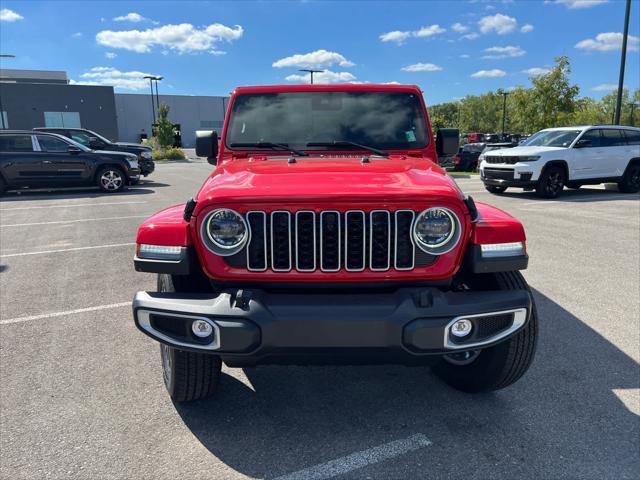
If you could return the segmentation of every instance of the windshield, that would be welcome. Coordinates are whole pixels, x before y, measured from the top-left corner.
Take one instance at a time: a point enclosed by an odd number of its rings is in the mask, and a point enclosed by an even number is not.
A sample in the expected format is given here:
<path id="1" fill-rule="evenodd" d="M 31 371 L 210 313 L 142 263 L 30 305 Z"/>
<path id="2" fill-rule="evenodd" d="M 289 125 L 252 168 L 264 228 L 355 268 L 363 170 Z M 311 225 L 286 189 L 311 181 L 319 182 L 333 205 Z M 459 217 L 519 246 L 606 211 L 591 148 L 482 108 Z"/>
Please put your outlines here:
<path id="1" fill-rule="evenodd" d="M 418 97 L 414 94 L 405 92 L 290 92 L 284 93 L 239 95 L 234 100 L 226 138 L 226 145 L 267 142 L 285 144 L 293 148 L 318 150 L 318 147 L 307 148 L 307 143 L 334 142 L 351 142 L 380 149 L 411 149 L 424 148 L 428 143 L 425 115 Z"/>
<path id="2" fill-rule="evenodd" d="M 522 146 L 534 146 L 557 147 L 568 147 L 582 131 L 580 130 L 547 130 L 545 131 L 541 131 L 533 135 L 525 141 L 519 144 Z"/>
<path id="3" fill-rule="evenodd" d="M 90 135 L 95 137 L 107 144 L 111 144 L 112 142 L 99 134 L 95 132 L 90 130 L 85 130 L 90 133 Z"/>

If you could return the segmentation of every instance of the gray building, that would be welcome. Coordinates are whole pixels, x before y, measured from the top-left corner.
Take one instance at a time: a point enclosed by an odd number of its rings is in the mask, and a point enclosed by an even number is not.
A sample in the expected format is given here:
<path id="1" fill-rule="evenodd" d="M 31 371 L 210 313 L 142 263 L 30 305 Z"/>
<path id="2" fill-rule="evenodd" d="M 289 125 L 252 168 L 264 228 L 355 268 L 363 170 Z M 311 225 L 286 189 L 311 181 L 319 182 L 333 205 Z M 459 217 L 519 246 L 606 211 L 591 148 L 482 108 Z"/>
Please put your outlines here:
<path id="1" fill-rule="evenodd" d="M 151 136 L 153 117 L 150 94 L 115 94 L 112 86 L 102 86 L 70 84 L 66 73 L 58 71 L 12 70 L 1 69 L 0 74 L 0 128 L 29 129 L 36 127 L 73 127 L 93 130 L 114 141 L 139 142 L 141 133 Z M 215 96 L 196 96 L 160 95 L 159 101 L 168 105 L 170 109 L 169 116 L 171 122 L 180 126 L 182 146 L 189 148 L 195 147 L 195 130 L 207 129 L 221 130 L 229 97 Z"/>
<path id="2" fill-rule="evenodd" d="M 201 96 L 159 95 L 159 102 L 168 104 L 169 110 L 169 118 L 172 123 L 180 125 L 182 147 L 193 148 L 195 144 L 195 130 L 212 129 L 220 133 L 222 128 L 225 113 L 229 97 Z M 150 136 L 153 114 L 150 94 L 115 94 L 119 140 L 127 142 L 139 142 L 142 130 Z"/>

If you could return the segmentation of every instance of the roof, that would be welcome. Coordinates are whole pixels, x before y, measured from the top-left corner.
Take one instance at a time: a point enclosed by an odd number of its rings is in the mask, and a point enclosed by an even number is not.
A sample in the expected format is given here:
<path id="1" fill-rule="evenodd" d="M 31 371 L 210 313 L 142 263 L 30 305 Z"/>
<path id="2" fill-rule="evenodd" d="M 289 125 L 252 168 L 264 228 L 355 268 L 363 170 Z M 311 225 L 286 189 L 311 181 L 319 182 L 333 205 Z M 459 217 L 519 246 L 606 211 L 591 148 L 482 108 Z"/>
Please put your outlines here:
<path id="1" fill-rule="evenodd" d="M 44 131 L 44 132 L 29 130 L 21 130 L 13 129 L 15 130 L 7 129 L 0 129 L 0 134 L 23 134 L 28 135 L 41 134 L 54 135 L 59 136 L 59 135 L 49 132 Z"/>
<path id="2" fill-rule="evenodd" d="M 14 69 L 0 69 L 0 82 L 19 83 L 58 83 L 67 84 L 69 83 L 66 71 L 31 70 Z"/>
<path id="3" fill-rule="evenodd" d="M 582 125 L 559 127 L 551 127 L 542 130 L 578 130 L 576 129 L 582 130 L 590 128 L 608 128 L 627 129 L 640 130 L 639 127 L 630 126 L 626 125 L 604 124 L 595 124 L 591 125 Z"/>
<path id="4" fill-rule="evenodd" d="M 344 92 L 382 91 L 395 92 L 408 92 L 421 93 L 420 88 L 416 85 L 384 84 L 300 84 L 296 85 L 280 85 L 258 86 L 240 86 L 233 91 L 238 94 L 255 93 L 303 92 L 325 91 Z"/>

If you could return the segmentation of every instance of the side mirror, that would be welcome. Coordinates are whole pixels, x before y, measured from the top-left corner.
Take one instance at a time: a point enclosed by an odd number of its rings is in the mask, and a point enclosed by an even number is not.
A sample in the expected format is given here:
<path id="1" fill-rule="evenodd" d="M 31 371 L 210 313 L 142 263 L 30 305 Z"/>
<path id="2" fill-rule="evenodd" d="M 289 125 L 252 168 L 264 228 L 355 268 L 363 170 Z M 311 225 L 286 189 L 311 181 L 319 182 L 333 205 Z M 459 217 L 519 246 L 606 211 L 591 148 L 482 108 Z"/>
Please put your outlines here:
<path id="1" fill-rule="evenodd" d="M 577 141 L 574 147 L 575 148 L 584 148 L 591 147 L 592 145 L 592 141 L 588 139 L 581 139 Z"/>
<path id="2" fill-rule="evenodd" d="M 218 145 L 218 139 L 217 132 L 213 130 L 200 130 L 195 132 L 196 136 L 196 155 L 199 157 L 206 157 L 208 162 L 213 165 L 217 165 Z"/>
<path id="3" fill-rule="evenodd" d="M 442 128 L 437 131 L 436 140 L 436 149 L 439 156 L 453 155 L 458 152 L 459 144 L 459 130 L 457 129 Z"/>
<path id="4" fill-rule="evenodd" d="M 69 153 L 72 154 L 77 154 L 81 152 L 82 150 L 79 148 L 73 145 L 69 145 L 68 150 Z"/>

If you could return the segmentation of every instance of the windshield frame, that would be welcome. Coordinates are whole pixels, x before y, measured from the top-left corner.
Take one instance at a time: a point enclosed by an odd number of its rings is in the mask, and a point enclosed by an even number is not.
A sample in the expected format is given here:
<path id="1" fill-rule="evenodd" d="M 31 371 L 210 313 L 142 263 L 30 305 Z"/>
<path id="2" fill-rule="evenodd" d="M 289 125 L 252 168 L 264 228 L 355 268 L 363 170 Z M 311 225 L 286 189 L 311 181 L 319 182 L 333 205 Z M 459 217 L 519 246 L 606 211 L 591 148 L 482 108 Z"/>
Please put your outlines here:
<path id="1" fill-rule="evenodd" d="M 244 143 L 230 140 L 231 133 L 237 101 L 240 97 L 249 96 L 256 96 L 274 94 L 319 93 L 342 93 L 385 94 L 390 95 L 395 94 L 414 95 L 416 99 L 416 115 L 422 118 L 424 125 L 424 133 L 425 139 L 424 143 L 417 146 L 405 147 L 384 147 L 376 144 L 370 146 L 386 151 L 424 151 L 433 145 L 431 126 L 425 103 L 420 91 L 413 89 L 368 89 L 357 90 L 350 88 L 338 89 L 333 85 L 325 85 L 326 89 L 304 89 L 278 90 L 261 88 L 257 91 L 249 91 L 235 92 L 228 107 L 226 120 L 223 132 L 223 140 L 221 144 L 225 150 L 231 153 L 236 152 L 242 153 L 253 152 L 267 153 L 270 151 L 274 153 L 284 152 L 286 150 L 275 150 L 271 148 L 249 147 L 245 148 L 231 147 L 233 143 Z M 319 152 L 323 155 L 332 152 L 352 152 L 367 151 L 356 147 L 344 146 L 308 147 L 306 143 L 315 143 L 315 141 L 292 146 L 297 149 L 306 152 Z M 346 139 L 336 139 L 331 141 L 342 141 Z M 264 141 L 273 141 L 271 138 Z"/>

